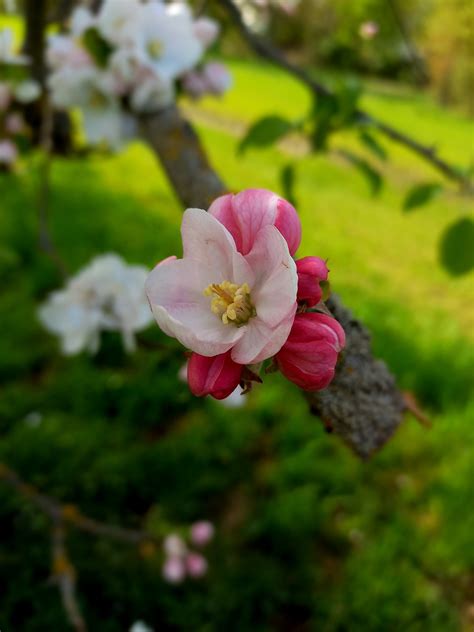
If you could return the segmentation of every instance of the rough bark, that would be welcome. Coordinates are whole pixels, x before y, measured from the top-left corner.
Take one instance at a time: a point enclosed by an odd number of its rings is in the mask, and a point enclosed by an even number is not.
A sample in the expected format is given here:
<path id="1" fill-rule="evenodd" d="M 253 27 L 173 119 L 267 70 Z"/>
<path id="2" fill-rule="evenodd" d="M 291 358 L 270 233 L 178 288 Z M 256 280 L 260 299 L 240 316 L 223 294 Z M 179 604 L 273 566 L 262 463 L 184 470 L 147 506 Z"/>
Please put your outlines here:
<path id="1" fill-rule="evenodd" d="M 142 116 L 140 120 L 141 133 L 143 137 L 158 157 L 177 195 L 185 207 L 195 207 L 207 209 L 212 200 L 226 192 L 225 186 L 217 174 L 210 165 L 202 146 L 196 133 L 189 123 L 183 118 L 177 107 L 173 105 L 167 108 L 158 114 Z"/>
<path id="2" fill-rule="evenodd" d="M 346 335 L 347 345 L 338 365 L 336 376 L 328 388 L 316 393 L 306 394 L 312 411 L 320 416 L 327 429 L 336 433 L 361 457 L 366 458 L 386 443 L 395 431 L 400 423 L 406 406 L 402 395 L 397 388 L 394 378 L 385 363 L 372 357 L 370 333 L 342 304 L 338 297 L 332 296 L 327 303 L 328 308 L 344 328 Z"/>
<path id="3" fill-rule="evenodd" d="M 338 298 L 334 297 L 328 301 L 328 307 L 344 328 L 347 338 L 346 348 L 337 369 L 336 377 L 330 387 L 318 393 L 306 394 L 312 413 L 320 417 L 326 428 L 341 436 L 345 443 L 361 458 L 366 458 L 383 445 L 392 435 L 401 422 L 405 406 L 403 397 L 396 385 L 395 380 L 384 363 L 374 358 L 371 351 L 369 332 L 342 304 Z M 207 209 L 211 201 L 226 191 L 226 187 L 210 165 L 197 135 L 191 126 L 182 116 L 176 106 L 172 106 L 161 112 L 141 118 L 140 125 L 143 137 L 152 149 L 163 166 L 178 196 L 185 206 Z"/>

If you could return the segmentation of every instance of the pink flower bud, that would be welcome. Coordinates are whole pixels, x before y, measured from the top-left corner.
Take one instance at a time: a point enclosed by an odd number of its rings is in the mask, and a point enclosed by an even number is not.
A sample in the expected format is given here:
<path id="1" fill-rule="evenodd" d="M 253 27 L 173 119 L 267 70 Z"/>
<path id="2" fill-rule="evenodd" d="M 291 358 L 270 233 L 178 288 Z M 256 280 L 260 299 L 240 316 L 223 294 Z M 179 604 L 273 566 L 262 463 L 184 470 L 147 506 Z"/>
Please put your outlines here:
<path id="1" fill-rule="evenodd" d="M 212 523 L 208 521 L 198 521 L 191 525 L 191 535 L 190 533 L 191 541 L 197 546 L 204 546 L 209 543 L 212 539 L 214 535 L 214 527 Z"/>
<path id="2" fill-rule="evenodd" d="M 189 388 L 194 395 L 199 396 L 210 395 L 216 399 L 223 399 L 232 393 L 239 383 L 243 366 L 232 361 L 230 352 L 210 357 L 206 357 L 193 352 L 189 360 L 187 372 Z"/>
<path id="3" fill-rule="evenodd" d="M 217 62 L 209 62 L 203 69 L 203 78 L 208 92 L 217 96 L 221 95 L 229 89 L 232 83 L 232 77 L 225 65 Z"/>
<path id="4" fill-rule="evenodd" d="M 10 104 L 12 95 L 10 88 L 7 83 L 0 83 L 0 112 L 7 110 Z"/>
<path id="5" fill-rule="evenodd" d="M 6 117 L 5 124 L 5 128 L 8 133 L 15 135 L 21 133 L 24 128 L 25 123 L 23 118 L 20 114 L 16 113 L 12 113 Z"/>
<path id="6" fill-rule="evenodd" d="M 13 164 L 17 160 L 18 156 L 18 152 L 17 148 L 15 144 L 8 140 L 0 141 L 0 165 L 5 165 L 9 166 Z"/>
<path id="7" fill-rule="evenodd" d="M 318 303 L 322 299 L 323 292 L 320 286 L 320 281 L 327 281 L 328 275 L 328 269 L 325 262 L 321 258 L 309 256 L 296 261 L 297 272 L 298 276 L 298 289 L 297 298 L 299 302 L 304 302 L 308 307 L 312 307 Z"/>
<path id="8" fill-rule="evenodd" d="M 253 246 L 257 235 L 261 228 L 268 225 L 274 225 L 280 232 L 287 242 L 290 254 L 294 255 L 301 241 L 301 223 L 294 207 L 288 202 L 271 191 L 263 189 L 247 189 L 235 195 L 229 194 L 217 198 L 210 206 L 209 213 L 222 223 L 233 236 L 238 250 L 244 255 L 248 254 Z"/>
<path id="9" fill-rule="evenodd" d="M 162 575 L 166 581 L 172 584 L 177 584 L 181 583 L 184 579 L 186 575 L 186 568 L 185 561 L 180 557 L 173 556 L 166 559 L 163 565 L 162 570 Z"/>
<path id="10" fill-rule="evenodd" d="M 199 17 L 194 23 L 194 33 L 198 39 L 203 45 L 206 48 L 213 44 L 218 36 L 219 32 L 219 27 L 218 23 L 214 20 L 210 18 L 206 17 Z"/>
<path id="11" fill-rule="evenodd" d="M 202 74 L 196 71 L 192 71 L 187 73 L 182 77 L 181 82 L 182 86 L 184 90 L 191 98 L 196 99 L 200 98 L 208 91 L 208 87 L 206 82 Z"/>
<path id="12" fill-rule="evenodd" d="M 288 339 L 285 344 L 275 357 L 278 365 L 284 376 L 304 390 L 313 391 L 320 390 L 328 386 L 335 374 L 335 368 L 339 353 L 345 344 L 345 334 L 340 324 L 333 318 L 324 314 L 307 312 L 296 315 L 293 326 Z"/>
<path id="13" fill-rule="evenodd" d="M 206 574 L 208 569 L 208 564 L 206 559 L 201 555 L 197 553 L 190 553 L 186 558 L 186 568 L 188 573 L 190 577 L 195 578 L 200 578 Z"/>

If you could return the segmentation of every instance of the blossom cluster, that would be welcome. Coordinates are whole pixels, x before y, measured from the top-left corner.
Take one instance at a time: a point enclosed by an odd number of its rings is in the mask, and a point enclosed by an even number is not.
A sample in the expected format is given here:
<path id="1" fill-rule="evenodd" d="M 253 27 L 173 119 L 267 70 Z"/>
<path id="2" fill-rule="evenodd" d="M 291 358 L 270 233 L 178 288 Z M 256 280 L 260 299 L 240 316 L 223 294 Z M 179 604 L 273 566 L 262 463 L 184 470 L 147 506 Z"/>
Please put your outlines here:
<path id="1" fill-rule="evenodd" d="M 11 171 L 19 157 L 21 148 L 26 146 L 30 135 L 29 127 L 25 121 L 22 112 L 24 105 L 38 99 L 41 92 L 39 84 L 33 80 L 24 78 L 23 66 L 28 62 L 27 57 L 13 54 L 13 35 L 11 29 L 3 29 L 0 33 L 0 65 L 9 68 L 9 72 L 4 74 L 11 76 L 6 80 L 0 81 L 0 171 Z"/>
<path id="2" fill-rule="evenodd" d="M 227 194 L 214 201 L 208 210 L 190 209 L 185 211 L 182 224 L 183 258 L 170 257 L 159 263 L 146 279 L 146 290 L 156 322 L 166 334 L 176 338 L 191 351 L 187 373 L 190 390 L 197 396 L 210 395 L 217 399 L 225 399 L 240 384 L 248 387 L 252 380 L 260 381 L 261 369 L 278 368 L 289 380 L 306 390 L 324 389 L 333 379 L 338 356 L 345 344 L 345 334 L 339 323 L 328 314 L 323 302 L 329 272 L 325 261 L 317 257 L 293 258 L 301 242 L 301 225 L 296 211 L 290 203 L 268 190 L 248 189 L 236 195 Z"/>
<path id="3" fill-rule="evenodd" d="M 124 112 L 141 113 L 153 112 L 173 103 L 177 89 L 185 89 L 195 98 L 207 93 L 220 94 L 230 86 L 230 77 L 225 67 L 217 63 L 202 64 L 203 53 L 218 37 L 219 27 L 215 21 L 204 16 L 194 19 L 190 9 L 185 2 L 165 3 L 161 0 L 104 0 L 97 16 L 84 7 L 77 8 L 70 17 L 69 34 L 52 35 L 49 39 L 47 56 L 50 69 L 49 86 L 54 104 L 62 109 L 76 107 L 81 109 L 86 136 L 90 143 L 107 142 L 112 148 L 117 147 L 135 131 L 130 125 L 130 117 L 124 117 Z"/>
<path id="4" fill-rule="evenodd" d="M 165 559 L 162 570 L 163 577 L 168 582 L 174 584 L 180 583 L 187 577 L 195 579 L 201 578 L 207 573 L 208 565 L 206 558 L 202 554 L 190 549 L 184 538 L 177 534 L 171 533 L 165 538 L 163 546 L 165 555 Z M 214 528 L 213 524 L 207 521 L 199 521 L 191 525 L 189 537 L 190 544 L 198 548 L 203 548 L 211 541 L 214 536 Z"/>
<path id="5" fill-rule="evenodd" d="M 121 332 L 125 351 L 132 352 L 135 347 L 135 333 L 149 325 L 152 319 L 143 286 L 148 272 L 145 267 L 137 265 L 127 265 L 121 257 L 115 254 L 105 254 L 95 258 L 74 277 L 70 279 L 64 289 L 51 293 L 47 300 L 39 309 L 39 319 L 46 329 L 60 337 L 63 354 L 72 355 L 85 350 L 94 353 L 99 349 L 101 331 L 112 330 Z"/>

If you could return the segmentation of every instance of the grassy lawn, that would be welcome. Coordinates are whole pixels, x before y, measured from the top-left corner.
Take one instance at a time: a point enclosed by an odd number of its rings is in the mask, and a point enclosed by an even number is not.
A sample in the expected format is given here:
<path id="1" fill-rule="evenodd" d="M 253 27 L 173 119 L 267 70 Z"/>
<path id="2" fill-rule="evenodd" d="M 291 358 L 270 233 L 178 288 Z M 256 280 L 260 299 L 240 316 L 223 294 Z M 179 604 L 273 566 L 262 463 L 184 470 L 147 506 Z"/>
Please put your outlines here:
<path id="1" fill-rule="evenodd" d="M 60 358 L 55 341 L 39 328 L 34 308 L 60 281 L 51 266 L 36 250 L 35 177 L 26 169 L 15 177 L 0 179 L 0 278 L 0 314 L 5 333 L 0 339 L 0 373 L 4 387 L 0 403 L 0 457 L 37 485 L 99 518 L 135 526 L 159 508 L 170 522 L 185 523 L 204 516 L 216 520 L 219 533 L 207 582 L 176 589 L 162 584 L 158 559 L 141 559 L 131 550 L 71 533 L 71 555 L 76 562 L 83 608 L 93 630 L 118 632 L 139 618 L 155 624 L 156 629 L 230 630 L 411 631 L 453 632 L 472 628 L 474 565 L 473 477 L 474 401 L 470 396 L 473 368 L 472 276 L 451 278 L 438 263 L 438 242 L 444 227 L 472 211 L 467 201 L 450 192 L 408 216 L 399 207 L 410 183 L 439 176 L 400 147 L 387 146 L 394 162 L 381 195 L 372 200 L 361 177 L 336 159 L 323 156 L 297 159 L 297 196 L 304 232 L 300 255 L 315 254 L 329 259 L 333 287 L 372 330 L 375 352 L 389 363 L 404 388 L 414 392 L 434 421 L 430 431 L 408 419 L 391 443 L 368 463 L 360 463 L 308 414 L 300 395 L 276 375 L 253 394 L 245 408 L 230 412 L 213 402 L 193 400 L 175 376 L 182 361 L 176 346 L 154 328 L 142 335 L 148 341 L 169 344 L 169 351 L 141 351 L 125 359 L 115 336 L 107 337 L 99 357 Z M 116 157 L 57 161 L 53 167 L 51 224 L 57 247 L 73 271 L 95 255 L 110 249 L 147 266 L 179 250 L 180 207 L 150 152 L 137 142 Z M 231 189 L 265 187 L 279 191 L 278 170 L 293 157 L 280 150 L 250 151 L 242 158 L 235 153 L 239 132 L 260 115 L 275 113 L 298 117 L 309 105 L 306 90 L 274 69 L 245 62 L 231 62 L 237 88 L 220 101 L 207 100 L 192 109 L 196 119 L 216 122 L 198 125 L 205 147 Z M 0 580 L 5 587 L 0 615 L 0 629 L 67 630 L 56 592 L 46 582 L 49 572 L 47 522 L 0 486 Z M 465 165 L 469 158 L 471 125 L 459 115 L 441 111 L 428 97 L 371 83 L 365 100 L 367 109 L 427 142 L 438 142 L 445 156 Z M 34 428 L 28 421 L 30 412 L 39 410 L 44 420 Z"/>

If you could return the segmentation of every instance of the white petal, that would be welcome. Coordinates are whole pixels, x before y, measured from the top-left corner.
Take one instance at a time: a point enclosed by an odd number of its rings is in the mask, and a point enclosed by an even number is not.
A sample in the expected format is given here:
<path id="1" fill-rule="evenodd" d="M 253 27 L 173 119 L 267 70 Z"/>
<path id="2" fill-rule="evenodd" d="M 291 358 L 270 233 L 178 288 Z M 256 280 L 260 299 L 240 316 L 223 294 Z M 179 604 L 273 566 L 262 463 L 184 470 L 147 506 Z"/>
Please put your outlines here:
<path id="1" fill-rule="evenodd" d="M 187 209 L 184 214 L 181 230 L 182 235 L 184 256 L 200 262 L 214 271 L 213 283 L 218 283 L 227 280 L 240 284 L 246 282 L 252 285 L 254 281 L 254 276 L 249 266 L 242 255 L 237 252 L 233 238 L 227 229 L 217 220 L 204 210 L 198 209 Z"/>
<path id="2" fill-rule="evenodd" d="M 251 296 L 259 318 L 271 327 L 276 327 L 295 308 L 297 289 L 297 277 L 296 266 L 289 252 L 287 244 L 280 232 L 273 226 L 266 226 L 258 232 L 253 248 L 245 258 L 252 268 L 255 275 L 255 280 L 252 286 Z"/>
<path id="3" fill-rule="evenodd" d="M 222 323 L 218 316 L 212 313 L 210 307 L 210 297 L 204 296 L 203 291 L 210 283 L 216 282 L 216 271 L 199 261 L 190 259 L 169 261 L 165 264 L 156 266 L 147 279 L 145 287 L 153 313 L 159 325 L 166 334 L 176 338 L 185 346 L 198 353 L 208 356 L 220 354 L 230 349 L 243 335 L 243 330 Z"/>
<path id="4" fill-rule="evenodd" d="M 293 312 L 282 322 L 275 328 L 271 328 L 265 323 L 257 317 L 251 319 L 247 325 L 243 327 L 244 333 L 243 337 L 239 340 L 232 350 L 231 356 L 234 361 L 241 364 L 252 364 L 260 362 L 275 355 L 285 343 L 288 338 L 293 322 L 296 309 L 296 303 L 293 308 Z"/>

